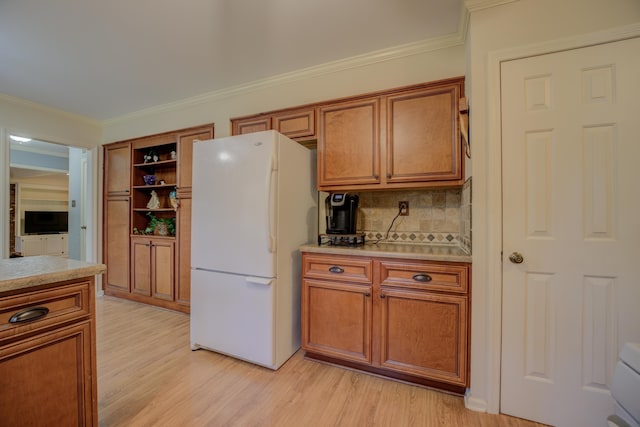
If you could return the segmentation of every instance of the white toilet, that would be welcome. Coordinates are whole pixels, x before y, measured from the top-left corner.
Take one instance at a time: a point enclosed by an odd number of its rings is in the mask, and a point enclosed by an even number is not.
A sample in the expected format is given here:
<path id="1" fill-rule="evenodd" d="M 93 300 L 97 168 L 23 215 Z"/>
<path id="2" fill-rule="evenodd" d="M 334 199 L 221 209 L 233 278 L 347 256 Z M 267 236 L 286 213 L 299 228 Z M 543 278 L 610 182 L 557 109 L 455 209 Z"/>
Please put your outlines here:
<path id="1" fill-rule="evenodd" d="M 608 417 L 608 422 L 610 427 L 640 427 L 640 343 L 632 343 L 628 342 L 624 346 L 619 355 L 619 359 L 616 366 L 611 391 L 612 395 L 616 402 L 616 414 Z"/>

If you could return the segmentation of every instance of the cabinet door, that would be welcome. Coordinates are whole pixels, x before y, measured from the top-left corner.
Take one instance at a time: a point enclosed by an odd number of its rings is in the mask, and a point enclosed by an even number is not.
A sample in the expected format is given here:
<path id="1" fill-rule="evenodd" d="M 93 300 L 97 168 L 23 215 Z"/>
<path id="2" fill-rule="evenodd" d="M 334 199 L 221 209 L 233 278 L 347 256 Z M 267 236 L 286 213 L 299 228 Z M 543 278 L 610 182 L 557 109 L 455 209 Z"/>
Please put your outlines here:
<path id="1" fill-rule="evenodd" d="M 43 242 L 41 236 L 21 236 L 20 239 L 20 251 L 23 256 L 31 256 L 44 255 L 44 247 Z"/>
<path id="2" fill-rule="evenodd" d="M 371 364 L 372 358 L 371 343 L 372 309 L 371 286 L 305 279 L 303 283 L 302 298 L 302 348 L 307 351 L 356 362 Z"/>
<path id="3" fill-rule="evenodd" d="M 191 261 L 191 210 L 192 202 L 191 198 L 187 198 L 181 197 L 177 217 L 177 271 L 175 287 L 175 297 L 177 304 L 190 306 Z"/>
<path id="4" fill-rule="evenodd" d="M 105 291 L 114 290 L 129 292 L 129 266 L 130 206 L 129 197 L 122 197 L 118 198 L 107 198 L 105 202 L 104 211 L 105 223 L 103 240 L 104 244 L 103 258 L 107 266 L 105 285 Z"/>
<path id="5" fill-rule="evenodd" d="M 130 191 L 131 161 L 131 148 L 130 143 L 118 143 L 104 146 L 105 167 L 104 171 L 104 185 L 106 196 L 121 195 L 128 195 Z"/>
<path id="6" fill-rule="evenodd" d="M 318 144 L 318 185 L 321 190 L 332 186 L 366 184 L 375 184 L 380 182 L 380 154 L 379 131 L 380 102 L 378 97 L 324 106 L 319 109 L 319 118 L 320 122 Z"/>
<path id="7" fill-rule="evenodd" d="M 173 240 L 167 240 L 153 239 L 151 242 L 151 273 L 152 293 L 153 297 L 166 300 L 173 301 L 174 297 L 174 250 L 175 244 Z"/>
<path id="8" fill-rule="evenodd" d="M 386 117 L 387 123 L 386 146 L 386 177 L 387 183 L 395 183 L 458 180 L 463 179 L 460 134 L 458 124 L 458 104 L 460 95 L 460 84 L 454 84 L 441 87 L 411 91 L 386 97 Z"/>
<path id="9" fill-rule="evenodd" d="M 467 319 L 468 301 L 466 296 L 453 296 L 401 289 L 381 287 L 381 314 L 380 355 L 382 367 L 405 373 L 455 385 L 467 386 Z"/>
<path id="10" fill-rule="evenodd" d="M 262 117 L 256 117 L 245 119 L 236 119 L 232 121 L 232 135 L 238 135 L 257 132 L 268 130 L 272 129 L 271 120 L 271 116 L 266 116 Z"/>
<path id="11" fill-rule="evenodd" d="M 91 346 L 92 334 L 91 323 L 87 321 L 76 325 L 42 334 L 26 340 L 0 347 L 0 424 L 8 426 L 30 426 L 45 425 L 68 426 L 88 426 L 97 425 L 97 414 L 93 413 L 94 409 L 93 402 L 97 400 L 94 378 L 90 374 L 95 365 L 92 354 Z"/>
<path id="12" fill-rule="evenodd" d="M 178 173 L 177 182 L 178 190 L 182 192 L 186 191 L 190 192 L 192 185 L 192 161 L 193 143 L 196 141 L 203 141 L 211 139 L 214 137 L 214 133 L 213 126 L 205 128 L 196 129 L 191 132 L 184 133 L 178 135 Z"/>
<path id="13" fill-rule="evenodd" d="M 140 238 L 131 238 L 131 274 L 132 292 L 140 295 L 149 296 L 151 295 L 151 241 L 147 238 L 142 237 Z"/>
<path id="14" fill-rule="evenodd" d="M 316 112 L 315 108 L 310 108 L 301 110 L 278 113 L 273 116 L 273 129 L 274 129 L 288 137 L 294 139 L 316 139 Z"/>
<path id="15" fill-rule="evenodd" d="M 66 253 L 67 239 L 65 235 L 52 235 L 43 237 L 44 254 L 48 255 L 59 256 L 64 256 Z"/>

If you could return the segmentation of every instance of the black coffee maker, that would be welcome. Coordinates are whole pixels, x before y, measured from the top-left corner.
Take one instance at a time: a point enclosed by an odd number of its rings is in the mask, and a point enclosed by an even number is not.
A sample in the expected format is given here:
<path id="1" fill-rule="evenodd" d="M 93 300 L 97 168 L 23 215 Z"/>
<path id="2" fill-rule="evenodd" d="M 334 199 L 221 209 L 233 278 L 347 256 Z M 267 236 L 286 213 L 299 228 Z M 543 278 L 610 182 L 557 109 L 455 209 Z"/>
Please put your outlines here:
<path id="1" fill-rule="evenodd" d="M 359 197 L 348 193 L 332 193 L 325 199 L 326 217 L 326 234 L 356 234 L 356 229 L 357 210 Z"/>

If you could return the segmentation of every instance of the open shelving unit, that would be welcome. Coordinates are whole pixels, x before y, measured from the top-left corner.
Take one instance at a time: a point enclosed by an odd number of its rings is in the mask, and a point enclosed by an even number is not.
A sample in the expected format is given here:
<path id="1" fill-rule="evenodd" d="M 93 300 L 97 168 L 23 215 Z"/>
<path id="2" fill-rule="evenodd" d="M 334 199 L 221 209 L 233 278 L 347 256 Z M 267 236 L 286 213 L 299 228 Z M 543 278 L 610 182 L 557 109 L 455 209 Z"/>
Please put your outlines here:
<path id="1" fill-rule="evenodd" d="M 147 214 L 150 212 L 158 218 L 176 218 L 176 209 L 170 204 L 170 193 L 177 189 L 177 142 L 172 142 L 159 145 L 138 147 L 134 146 L 133 152 L 132 177 L 132 210 L 131 233 L 145 229 L 150 220 Z M 158 208 L 147 208 L 151 195 L 152 190 L 156 192 L 160 203 Z M 156 180 L 154 184 L 146 184 L 144 177 L 149 175 L 156 175 Z"/>

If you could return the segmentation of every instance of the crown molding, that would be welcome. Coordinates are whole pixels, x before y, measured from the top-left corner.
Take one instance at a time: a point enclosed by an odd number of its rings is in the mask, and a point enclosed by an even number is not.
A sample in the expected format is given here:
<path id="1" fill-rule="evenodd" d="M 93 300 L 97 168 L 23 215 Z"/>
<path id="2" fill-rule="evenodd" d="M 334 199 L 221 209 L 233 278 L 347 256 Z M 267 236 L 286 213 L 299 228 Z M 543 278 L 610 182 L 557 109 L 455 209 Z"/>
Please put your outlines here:
<path id="1" fill-rule="evenodd" d="M 477 12 L 477 11 L 494 7 L 518 1 L 519 0 L 465 0 L 464 3 L 465 7 L 470 13 Z"/>
<path id="2" fill-rule="evenodd" d="M 302 69 L 211 92 L 199 95 L 181 100 L 152 107 L 114 118 L 103 121 L 103 126 L 109 126 L 135 119 L 159 113 L 182 109 L 239 95 L 260 89 L 284 84 L 374 64 L 453 47 L 465 44 L 469 19 L 467 10 L 462 11 L 458 32 L 449 35 L 370 52 L 352 57 Z"/>
<path id="3" fill-rule="evenodd" d="M 84 116 L 48 106 L 9 95 L 0 93 L 0 102 L 2 101 L 27 108 L 38 110 L 50 114 L 61 115 L 77 121 L 84 122 L 91 125 L 100 127 L 103 122 Z"/>

